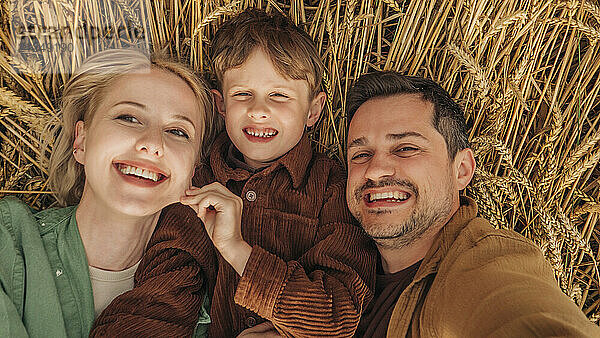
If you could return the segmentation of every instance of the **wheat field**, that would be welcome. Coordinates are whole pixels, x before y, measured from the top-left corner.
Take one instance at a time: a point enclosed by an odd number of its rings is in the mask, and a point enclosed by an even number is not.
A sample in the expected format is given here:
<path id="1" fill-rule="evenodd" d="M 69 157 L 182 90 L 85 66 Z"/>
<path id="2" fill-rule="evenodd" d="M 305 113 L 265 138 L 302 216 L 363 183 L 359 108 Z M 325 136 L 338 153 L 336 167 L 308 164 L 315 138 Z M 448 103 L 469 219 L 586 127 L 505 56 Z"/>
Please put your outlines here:
<path id="1" fill-rule="evenodd" d="M 312 136 L 316 148 L 343 162 L 346 122 L 344 113 L 346 94 L 356 77 L 371 70 L 396 70 L 407 74 L 424 76 L 440 82 L 464 108 L 478 165 L 475 179 L 465 193 L 478 201 L 480 213 L 499 228 L 512 229 L 535 241 L 554 268 L 558 284 L 594 323 L 600 319 L 599 271 L 600 239 L 600 198 L 598 162 L 600 158 L 600 52 L 600 5 L 599 1 L 480 0 L 414 1 L 405 0 L 297 1 L 85 0 L 3 0 L 0 6 L 0 196 L 17 195 L 38 210 L 55 203 L 46 186 L 47 168 L 40 155 L 51 151 L 51 146 L 42 146 L 56 136 L 45 131 L 45 126 L 58 122 L 61 89 L 73 69 L 91 54 L 109 48 L 137 48 L 148 52 L 160 50 L 180 59 L 200 73 L 208 71 L 207 47 L 213 33 L 222 21 L 249 6 L 286 13 L 314 38 L 326 66 L 323 85 L 327 95 L 326 109 Z"/>

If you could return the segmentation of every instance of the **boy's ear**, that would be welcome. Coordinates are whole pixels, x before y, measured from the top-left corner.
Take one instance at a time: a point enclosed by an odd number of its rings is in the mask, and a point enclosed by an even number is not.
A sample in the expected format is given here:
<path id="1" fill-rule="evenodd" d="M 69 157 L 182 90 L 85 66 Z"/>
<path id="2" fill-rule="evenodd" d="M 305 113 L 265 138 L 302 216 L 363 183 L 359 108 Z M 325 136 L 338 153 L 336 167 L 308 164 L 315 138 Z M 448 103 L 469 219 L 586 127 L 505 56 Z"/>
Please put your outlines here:
<path id="1" fill-rule="evenodd" d="M 459 191 L 464 189 L 470 182 L 474 174 L 476 165 L 473 152 L 471 148 L 466 148 L 457 152 L 454 160 L 454 164 L 456 169 L 457 187 Z"/>
<path id="2" fill-rule="evenodd" d="M 75 138 L 73 144 L 73 156 L 77 162 L 83 165 L 85 161 L 84 151 L 85 151 L 84 147 L 85 143 L 85 134 L 86 132 L 84 122 L 80 120 L 76 122 L 75 129 Z"/>
<path id="3" fill-rule="evenodd" d="M 218 111 L 221 115 L 225 116 L 225 106 L 223 96 L 220 91 L 216 89 L 212 89 L 211 92 L 212 92 L 215 105 Z"/>
<path id="4" fill-rule="evenodd" d="M 319 119 L 321 113 L 325 103 L 326 97 L 326 93 L 321 91 L 314 97 L 310 104 L 306 126 L 311 127 L 316 124 Z"/>

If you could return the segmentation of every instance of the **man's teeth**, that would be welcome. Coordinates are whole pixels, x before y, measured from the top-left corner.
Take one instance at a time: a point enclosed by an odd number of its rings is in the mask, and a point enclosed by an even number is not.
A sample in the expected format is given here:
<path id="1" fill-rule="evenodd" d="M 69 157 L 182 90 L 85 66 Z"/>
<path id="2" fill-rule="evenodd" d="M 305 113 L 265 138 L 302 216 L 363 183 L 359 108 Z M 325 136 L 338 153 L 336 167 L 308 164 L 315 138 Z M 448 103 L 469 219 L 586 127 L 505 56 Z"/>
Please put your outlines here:
<path id="1" fill-rule="evenodd" d="M 119 165 L 119 170 L 123 173 L 127 175 L 133 175 L 144 178 L 149 179 L 156 182 L 159 178 L 159 174 L 156 173 L 148 170 L 135 167 L 127 165 L 121 165 L 123 164 Z"/>
<path id="2" fill-rule="evenodd" d="M 409 194 L 403 192 L 395 191 L 393 192 L 385 192 L 379 193 L 369 194 L 369 202 L 372 202 L 378 200 L 392 199 L 396 200 L 401 201 L 407 200 L 410 196 Z"/>
<path id="3" fill-rule="evenodd" d="M 247 133 L 250 135 L 257 137 L 271 137 L 277 134 L 277 132 L 275 131 L 257 131 L 249 129 L 246 129 L 246 133 Z"/>

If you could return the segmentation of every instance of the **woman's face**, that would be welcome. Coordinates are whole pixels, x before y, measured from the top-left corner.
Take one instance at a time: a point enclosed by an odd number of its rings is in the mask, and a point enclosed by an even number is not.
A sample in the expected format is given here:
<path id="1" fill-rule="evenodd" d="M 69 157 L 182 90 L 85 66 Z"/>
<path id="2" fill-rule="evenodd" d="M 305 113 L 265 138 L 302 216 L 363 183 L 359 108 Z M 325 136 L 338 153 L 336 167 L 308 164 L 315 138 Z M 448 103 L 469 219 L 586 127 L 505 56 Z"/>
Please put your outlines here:
<path id="1" fill-rule="evenodd" d="M 74 154 L 76 161 L 84 165 L 86 177 L 82 199 L 104 209 L 130 216 L 146 216 L 154 214 L 166 206 L 178 201 L 190 184 L 201 140 L 202 116 L 193 91 L 181 78 L 169 72 L 153 68 L 149 72 L 123 75 L 106 89 L 91 121 L 84 125 L 83 121 L 77 122 L 74 146 L 78 151 Z"/>

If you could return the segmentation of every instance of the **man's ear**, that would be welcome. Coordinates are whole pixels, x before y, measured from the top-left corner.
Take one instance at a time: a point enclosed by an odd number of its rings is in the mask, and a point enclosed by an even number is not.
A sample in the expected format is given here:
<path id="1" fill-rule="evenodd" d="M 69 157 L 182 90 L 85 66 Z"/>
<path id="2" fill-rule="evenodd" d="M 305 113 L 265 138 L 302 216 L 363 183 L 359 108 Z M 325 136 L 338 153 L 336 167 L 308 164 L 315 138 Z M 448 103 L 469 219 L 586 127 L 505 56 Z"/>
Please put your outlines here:
<path id="1" fill-rule="evenodd" d="M 225 116 L 226 111 L 225 110 L 225 105 L 223 96 L 220 91 L 216 89 L 212 89 L 211 92 L 212 92 L 215 105 L 218 111 L 221 115 Z"/>
<path id="2" fill-rule="evenodd" d="M 474 174 L 476 165 L 473 152 L 471 148 L 466 148 L 457 152 L 454 161 L 456 171 L 457 184 L 458 190 L 463 190 L 470 182 Z"/>
<path id="3" fill-rule="evenodd" d="M 73 144 L 73 156 L 77 162 L 83 165 L 85 161 L 84 150 L 85 152 L 85 136 L 86 132 L 84 122 L 80 120 L 76 122 L 75 129 L 75 138 Z"/>
<path id="4" fill-rule="evenodd" d="M 316 124 L 319 119 L 321 113 L 325 103 L 326 98 L 326 94 L 321 91 L 314 97 L 310 104 L 308 114 L 308 118 L 306 124 L 307 127 L 311 127 Z"/>

